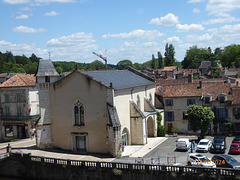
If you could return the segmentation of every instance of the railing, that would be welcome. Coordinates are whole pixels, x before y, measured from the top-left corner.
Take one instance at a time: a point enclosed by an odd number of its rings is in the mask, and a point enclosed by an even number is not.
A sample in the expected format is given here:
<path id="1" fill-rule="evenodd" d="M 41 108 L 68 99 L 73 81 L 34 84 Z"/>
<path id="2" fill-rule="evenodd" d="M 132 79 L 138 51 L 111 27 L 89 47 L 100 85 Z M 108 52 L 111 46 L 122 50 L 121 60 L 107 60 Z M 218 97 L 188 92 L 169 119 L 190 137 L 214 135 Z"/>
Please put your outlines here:
<path id="1" fill-rule="evenodd" d="M 30 161 L 52 164 L 64 165 L 68 166 L 87 167 L 102 168 L 111 169 L 130 170 L 140 171 L 153 172 L 171 172 L 193 174 L 206 174 L 220 176 L 233 176 L 240 175 L 240 170 L 229 168 L 207 168 L 201 167 L 185 166 L 163 165 L 140 164 L 130 163 L 107 162 L 91 161 L 82 161 L 74 160 L 60 159 L 44 157 L 36 156 L 31 156 L 31 154 L 23 154 L 19 155 L 19 153 L 14 153 L 14 152 L 10 154 L 12 155 L 11 156 L 27 157 Z"/>
<path id="2" fill-rule="evenodd" d="M 3 147 L 5 148 L 1 148 L 0 151 L 0 156 L 8 153 L 7 147 Z"/>
<path id="3" fill-rule="evenodd" d="M 1 116 L 1 120 L 5 120 L 18 121 L 34 120 L 38 120 L 36 119 L 40 118 L 40 115 L 36 115 L 26 116 L 9 116 L 3 115 L 5 116 Z"/>

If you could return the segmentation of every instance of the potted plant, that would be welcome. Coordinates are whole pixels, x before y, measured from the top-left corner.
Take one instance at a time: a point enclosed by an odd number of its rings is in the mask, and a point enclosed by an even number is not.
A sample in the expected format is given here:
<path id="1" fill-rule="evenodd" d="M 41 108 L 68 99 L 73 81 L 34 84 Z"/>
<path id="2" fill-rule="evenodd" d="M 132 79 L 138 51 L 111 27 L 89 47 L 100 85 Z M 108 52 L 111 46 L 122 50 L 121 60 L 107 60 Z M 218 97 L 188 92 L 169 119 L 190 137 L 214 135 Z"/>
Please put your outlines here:
<path id="1" fill-rule="evenodd" d="M 178 128 L 172 128 L 171 131 L 172 132 L 174 137 L 177 137 L 179 130 Z"/>

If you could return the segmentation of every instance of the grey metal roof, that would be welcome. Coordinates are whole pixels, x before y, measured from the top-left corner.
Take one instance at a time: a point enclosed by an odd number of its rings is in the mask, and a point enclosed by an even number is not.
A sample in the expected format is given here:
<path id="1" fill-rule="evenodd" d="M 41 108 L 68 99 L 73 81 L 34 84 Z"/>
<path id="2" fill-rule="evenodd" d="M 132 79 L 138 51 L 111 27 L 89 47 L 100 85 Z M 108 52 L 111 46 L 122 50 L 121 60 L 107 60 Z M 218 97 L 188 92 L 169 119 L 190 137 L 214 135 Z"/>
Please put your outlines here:
<path id="1" fill-rule="evenodd" d="M 56 70 L 54 66 L 53 65 L 51 60 L 46 60 L 40 59 L 37 72 L 36 76 L 59 76 L 59 75 Z"/>
<path id="2" fill-rule="evenodd" d="M 133 87 L 142 86 L 153 84 L 155 84 L 156 83 L 148 79 L 140 74 L 137 74 L 129 70 L 114 70 L 112 71 L 90 71 L 82 72 L 90 76 L 94 79 L 108 86 L 110 86 L 110 83 L 112 83 L 112 87 L 116 90 L 119 90 Z"/>

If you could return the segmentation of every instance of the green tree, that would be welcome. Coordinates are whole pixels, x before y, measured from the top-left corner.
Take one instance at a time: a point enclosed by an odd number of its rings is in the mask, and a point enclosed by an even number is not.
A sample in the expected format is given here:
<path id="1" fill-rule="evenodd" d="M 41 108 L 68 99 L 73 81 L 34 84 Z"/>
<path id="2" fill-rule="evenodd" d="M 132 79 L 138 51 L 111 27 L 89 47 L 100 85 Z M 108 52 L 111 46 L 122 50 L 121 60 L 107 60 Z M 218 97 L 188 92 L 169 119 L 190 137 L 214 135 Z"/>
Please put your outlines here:
<path id="1" fill-rule="evenodd" d="M 209 129 L 209 125 L 213 120 L 215 116 L 213 112 L 210 107 L 205 107 L 197 105 L 191 105 L 187 107 L 188 120 L 192 131 L 197 132 L 195 131 L 201 130 L 201 138 L 205 138 L 204 137 L 207 133 Z"/>
<path id="2" fill-rule="evenodd" d="M 121 70 L 127 68 L 128 66 L 132 67 L 133 65 L 131 61 L 129 60 L 122 60 L 118 62 L 117 65 L 117 69 Z"/>
<path id="3" fill-rule="evenodd" d="M 138 63 L 134 63 L 133 66 L 134 69 L 141 70 L 142 69 L 142 65 Z"/>
<path id="4" fill-rule="evenodd" d="M 165 51 L 164 56 L 165 54 L 164 63 L 165 61 L 165 66 L 170 66 L 175 65 L 175 57 L 174 59 L 175 53 L 174 46 L 171 44 L 168 45 L 168 42 L 165 47 Z"/>
<path id="5" fill-rule="evenodd" d="M 193 69 L 199 68 L 200 65 L 202 61 L 213 61 L 217 59 L 217 58 L 214 54 L 210 52 L 212 50 L 210 49 L 202 48 L 198 48 L 195 44 L 195 46 L 190 47 L 187 51 L 183 61 L 182 62 L 183 68 L 187 69 L 188 68 L 195 68 Z"/>
<path id="6" fill-rule="evenodd" d="M 30 58 L 29 56 L 29 58 L 32 63 L 37 62 L 35 63 L 39 63 L 39 60 L 42 58 L 38 58 L 33 52 Z"/>
<path id="7" fill-rule="evenodd" d="M 228 67 L 235 66 L 237 68 L 239 68 L 240 66 L 240 45 L 234 45 L 236 44 L 225 47 L 220 56 L 219 57 L 219 58 L 221 62 L 224 67 Z"/>
<path id="8" fill-rule="evenodd" d="M 157 112 L 157 136 L 160 137 L 165 137 L 166 133 L 166 128 L 165 127 L 161 125 L 162 117 L 161 113 L 157 111 L 156 114 Z"/>
<path id="9" fill-rule="evenodd" d="M 56 67 L 56 71 L 60 74 L 63 72 L 63 68 L 61 67 Z"/>
<path id="10" fill-rule="evenodd" d="M 158 52 L 158 69 L 160 69 L 164 68 L 164 62 L 161 52 Z"/>
<path id="11" fill-rule="evenodd" d="M 94 60 L 96 61 L 91 62 L 88 67 L 88 70 L 93 71 L 91 70 L 95 70 L 106 69 L 105 64 L 104 64 L 100 61 L 98 60 Z"/>
<path id="12" fill-rule="evenodd" d="M 154 54 L 152 54 L 152 58 L 151 67 L 152 69 L 156 69 L 156 60 L 154 56 Z"/>

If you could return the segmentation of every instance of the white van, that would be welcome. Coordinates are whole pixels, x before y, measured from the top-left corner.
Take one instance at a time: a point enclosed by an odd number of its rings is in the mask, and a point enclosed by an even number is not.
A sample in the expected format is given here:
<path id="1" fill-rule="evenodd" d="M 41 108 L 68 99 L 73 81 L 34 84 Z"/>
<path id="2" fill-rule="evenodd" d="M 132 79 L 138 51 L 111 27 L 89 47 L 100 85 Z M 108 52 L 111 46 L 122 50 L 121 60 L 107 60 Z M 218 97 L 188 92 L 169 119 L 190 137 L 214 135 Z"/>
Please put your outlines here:
<path id="1" fill-rule="evenodd" d="M 176 144 L 176 150 L 188 150 L 191 146 L 191 141 L 190 143 L 189 139 L 185 138 L 182 138 L 178 139 L 178 140 Z"/>

